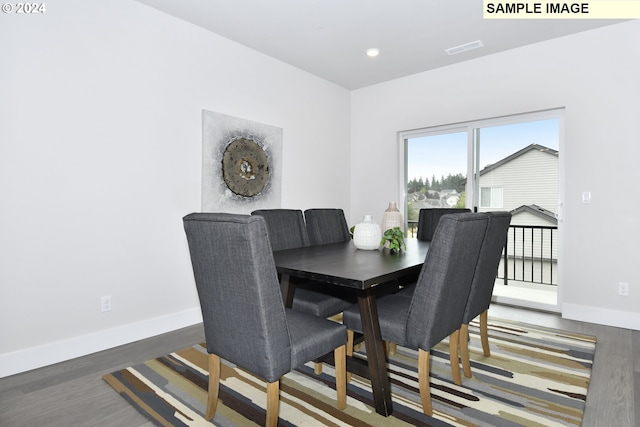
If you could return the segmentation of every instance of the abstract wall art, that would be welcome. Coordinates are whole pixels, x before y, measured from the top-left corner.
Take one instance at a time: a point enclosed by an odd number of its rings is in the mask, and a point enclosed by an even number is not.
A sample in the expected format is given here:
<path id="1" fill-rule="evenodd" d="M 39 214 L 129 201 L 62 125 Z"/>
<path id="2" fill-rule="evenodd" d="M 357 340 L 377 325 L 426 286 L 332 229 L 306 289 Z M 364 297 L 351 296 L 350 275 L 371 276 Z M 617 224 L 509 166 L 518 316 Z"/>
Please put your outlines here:
<path id="1" fill-rule="evenodd" d="M 203 153 L 202 176 L 202 212 L 222 212 L 248 214 L 257 209 L 270 209 L 279 208 L 281 204 L 282 129 L 272 126 L 203 109 Z"/>

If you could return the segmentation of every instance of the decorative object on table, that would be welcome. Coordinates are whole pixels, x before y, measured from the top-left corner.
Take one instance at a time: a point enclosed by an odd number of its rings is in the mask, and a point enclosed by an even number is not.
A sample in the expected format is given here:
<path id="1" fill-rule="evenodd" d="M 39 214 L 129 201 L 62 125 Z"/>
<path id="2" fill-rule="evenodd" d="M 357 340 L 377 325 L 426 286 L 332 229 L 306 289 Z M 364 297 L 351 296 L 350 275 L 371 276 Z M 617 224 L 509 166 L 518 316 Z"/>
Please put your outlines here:
<path id="1" fill-rule="evenodd" d="M 349 390 L 359 390 L 351 394 L 348 411 L 334 410 L 336 400 L 330 377 L 318 377 L 311 362 L 297 370 L 295 375 L 285 375 L 282 381 L 290 395 L 296 396 L 298 404 L 282 406 L 280 415 L 282 422 L 292 425 L 337 424 L 352 425 L 355 419 L 362 426 L 399 425 L 436 425 L 440 426 L 481 425 L 497 425 L 512 427 L 527 425 L 581 425 L 583 417 L 596 346 L 596 337 L 489 317 L 489 323 L 495 345 L 490 359 L 482 355 L 479 327 L 475 321 L 469 325 L 471 356 L 474 363 L 474 376 L 464 380 L 462 386 L 454 386 L 450 376 L 450 359 L 446 340 L 437 345 L 430 364 L 432 375 L 437 375 L 442 386 L 434 389 L 434 418 L 428 417 L 420 411 L 420 395 L 415 385 L 418 381 L 418 356 L 416 352 L 399 346 L 396 354 L 389 357 L 389 370 L 401 373 L 405 379 L 396 383 L 392 389 L 394 413 L 386 419 L 371 407 L 372 398 L 370 380 L 354 375 Z M 185 415 L 195 422 L 203 422 L 207 392 L 207 358 L 205 345 L 197 345 L 105 375 L 103 379 L 134 407 L 158 425 L 183 425 Z M 233 427 L 264 423 L 266 394 L 263 380 L 226 361 L 222 361 L 220 391 L 216 423 Z M 364 347 L 357 355 L 363 358 L 366 354 Z M 252 400 L 242 396 L 260 396 Z M 527 356 L 523 356 L 523 348 L 527 348 Z"/>
<path id="2" fill-rule="evenodd" d="M 202 208 L 204 212 L 223 212 L 247 214 L 254 210 L 279 208 L 281 203 L 281 174 L 283 129 L 211 111 L 203 110 Z"/>
<path id="3" fill-rule="evenodd" d="M 398 208 L 396 202 L 389 202 L 389 206 L 385 211 L 383 215 L 382 224 L 381 228 L 383 232 L 390 229 L 397 227 L 402 231 L 404 231 L 404 223 L 402 214 Z"/>
<path id="4" fill-rule="evenodd" d="M 388 247 L 392 254 L 399 253 L 402 249 L 406 250 L 406 245 L 404 239 L 404 233 L 398 226 L 385 230 L 380 241 L 380 246 Z"/>
<path id="5" fill-rule="evenodd" d="M 379 249 L 380 241 L 382 233 L 380 227 L 373 219 L 372 215 L 364 215 L 363 221 L 355 226 L 353 240 L 355 245 L 358 249 L 369 250 Z"/>

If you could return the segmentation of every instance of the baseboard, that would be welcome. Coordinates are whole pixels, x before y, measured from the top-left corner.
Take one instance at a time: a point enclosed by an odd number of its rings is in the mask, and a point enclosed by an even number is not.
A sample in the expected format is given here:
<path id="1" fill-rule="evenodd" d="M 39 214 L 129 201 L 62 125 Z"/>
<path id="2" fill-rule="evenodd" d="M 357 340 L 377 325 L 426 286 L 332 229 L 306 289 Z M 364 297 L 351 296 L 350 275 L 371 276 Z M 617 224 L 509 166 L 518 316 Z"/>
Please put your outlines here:
<path id="1" fill-rule="evenodd" d="M 562 306 L 562 317 L 568 319 L 628 329 L 635 330 L 640 330 L 640 313 L 624 311 L 604 309 L 595 307 L 564 303 Z"/>
<path id="2" fill-rule="evenodd" d="M 500 304 L 518 307 L 553 313 L 560 313 L 560 309 L 557 305 L 547 304 L 539 302 L 534 301 L 515 298 L 503 296 L 499 296 L 494 294 L 492 298 L 492 302 Z"/>
<path id="3" fill-rule="evenodd" d="M 158 335 L 202 322 L 202 316 L 199 307 L 160 317 L 150 319 L 68 339 L 0 355 L 0 378 L 65 361 Z"/>

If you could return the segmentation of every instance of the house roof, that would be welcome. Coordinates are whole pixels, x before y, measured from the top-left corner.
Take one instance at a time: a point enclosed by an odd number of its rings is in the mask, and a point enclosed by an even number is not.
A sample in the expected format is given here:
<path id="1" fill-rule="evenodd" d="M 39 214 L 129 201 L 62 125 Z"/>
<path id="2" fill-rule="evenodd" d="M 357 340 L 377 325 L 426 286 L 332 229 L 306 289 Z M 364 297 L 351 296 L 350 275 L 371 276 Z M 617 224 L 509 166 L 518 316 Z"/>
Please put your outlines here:
<path id="1" fill-rule="evenodd" d="M 538 144 L 530 144 L 530 145 L 510 155 L 495 163 L 489 165 L 484 168 L 480 171 L 480 175 L 484 174 L 498 168 L 503 165 L 531 151 L 535 150 L 549 154 L 553 156 L 558 157 L 558 151 Z"/>
<path id="2" fill-rule="evenodd" d="M 517 213 L 527 212 L 535 215 L 551 222 L 557 225 L 557 218 L 554 212 L 550 211 L 539 206 L 534 204 L 530 205 L 523 205 L 511 211 L 512 216 L 519 214 Z"/>
<path id="3" fill-rule="evenodd" d="M 498 168 L 507 163 L 531 151 L 537 150 L 546 153 L 553 156 L 558 157 L 558 151 L 538 144 L 531 144 L 525 147 L 518 151 L 506 157 L 495 163 L 485 166 L 480 172 L 480 176 L 481 176 L 493 170 Z M 462 184 L 466 184 L 467 178 L 461 181 Z"/>

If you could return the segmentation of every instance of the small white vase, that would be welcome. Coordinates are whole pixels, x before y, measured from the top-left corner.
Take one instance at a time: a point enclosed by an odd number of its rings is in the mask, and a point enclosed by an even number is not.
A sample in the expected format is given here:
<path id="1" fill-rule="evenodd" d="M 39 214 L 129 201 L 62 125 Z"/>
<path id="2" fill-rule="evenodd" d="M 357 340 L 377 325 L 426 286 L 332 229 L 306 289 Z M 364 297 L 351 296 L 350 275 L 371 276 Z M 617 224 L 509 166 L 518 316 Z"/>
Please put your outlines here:
<path id="1" fill-rule="evenodd" d="M 388 207 L 383 214 L 382 227 L 383 232 L 389 229 L 393 229 L 395 227 L 399 227 L 404 232 L 404 223 L 402 214 L 399 210 L 396 202 L 390 202 Z"/>
<path id="2" fill-rule="evenodd" d="M 369 250 L 379 249 L 381 238 L 382 233 L 379 225 L 373 220 L 372 215 L 365 215 L 363 221 L 355 226 L 353 240 L 355 245 L 358 249 Z"/>

